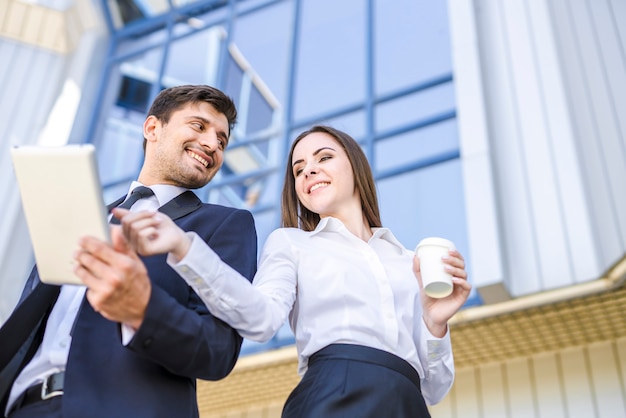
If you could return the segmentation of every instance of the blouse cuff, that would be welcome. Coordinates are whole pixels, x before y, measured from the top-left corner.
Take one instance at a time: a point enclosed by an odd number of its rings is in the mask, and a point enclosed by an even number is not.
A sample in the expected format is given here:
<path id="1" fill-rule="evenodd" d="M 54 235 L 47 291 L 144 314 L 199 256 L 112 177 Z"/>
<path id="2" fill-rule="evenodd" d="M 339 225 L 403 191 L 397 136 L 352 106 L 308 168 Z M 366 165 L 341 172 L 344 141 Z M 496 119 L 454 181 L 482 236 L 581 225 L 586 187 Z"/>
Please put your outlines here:
<path id="1" fill-rule="evenodd" d="M 429 362 L 438 361 L 443 359 L 452 353 L 452 350 L 449 325 L 447 329 L 446 333 L 443 337 L 439 338 L 431 334 L 422 317 L 423 326 L 421 327 L 422 331 L 422 341 L 427 341 L 427 357 Z"/>

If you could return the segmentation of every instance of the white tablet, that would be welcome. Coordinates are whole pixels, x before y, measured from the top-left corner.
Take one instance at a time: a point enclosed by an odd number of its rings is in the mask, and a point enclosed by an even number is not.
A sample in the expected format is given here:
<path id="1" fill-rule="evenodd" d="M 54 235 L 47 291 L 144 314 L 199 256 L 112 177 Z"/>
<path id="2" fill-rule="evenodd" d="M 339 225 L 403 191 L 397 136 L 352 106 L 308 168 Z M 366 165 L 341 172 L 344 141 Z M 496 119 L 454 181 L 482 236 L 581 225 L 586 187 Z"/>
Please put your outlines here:
<path id="1" fill-rule="evenodd" d="M 22 204 L 30 235 L 41 281 L 53 284 L 83 284 L 73 272 L 74 265 L 73 256 L 78 247 L 78 241 L 81 236 L 90 235 L 110 242 L 109 227 L 98 173 L 94 146 L 90 144 L 51 147 L 35 146 L 19 146 L 11 149 L 11 154 L 22 200 Z"/>

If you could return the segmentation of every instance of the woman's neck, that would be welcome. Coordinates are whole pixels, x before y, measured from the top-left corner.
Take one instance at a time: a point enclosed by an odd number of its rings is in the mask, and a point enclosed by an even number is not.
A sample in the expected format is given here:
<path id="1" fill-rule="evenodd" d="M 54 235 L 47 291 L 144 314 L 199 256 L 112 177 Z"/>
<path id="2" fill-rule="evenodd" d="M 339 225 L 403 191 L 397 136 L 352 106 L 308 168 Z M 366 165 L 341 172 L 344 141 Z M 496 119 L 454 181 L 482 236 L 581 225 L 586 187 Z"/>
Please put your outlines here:
<path id="1" fill-rule="evenodd" d="M 366 220 L 364 216 L 359 217 L 355 216 L 348 219 L 340 218 L 345 227 L 354 235 L 367 243 L 372 236 L 372 232 L 371 228 Z"/>

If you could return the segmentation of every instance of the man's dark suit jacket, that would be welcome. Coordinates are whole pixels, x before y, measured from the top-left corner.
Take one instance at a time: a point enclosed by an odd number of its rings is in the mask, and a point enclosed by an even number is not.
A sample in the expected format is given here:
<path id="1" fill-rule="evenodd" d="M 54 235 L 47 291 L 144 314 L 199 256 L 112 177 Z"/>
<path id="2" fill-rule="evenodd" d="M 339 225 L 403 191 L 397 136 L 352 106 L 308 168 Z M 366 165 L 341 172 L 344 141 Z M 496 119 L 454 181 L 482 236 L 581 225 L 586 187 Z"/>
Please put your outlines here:
<path id="1" fill-rule="evenodd" d="M 232 369 L 239 355 L 242 339 L 237 332 L 220 320 L 212 316 L 195 292 L 166 263 L 166 254 L 143 258 L 152 282 L 152 291 L 143 322 L 128 346 L 122 346 L 120 324 L 109 321 L 94 311 L 88 302 L 84 300 L 72 333 L 72 342 L 66 369 L 63 400 L 63 417 L 101 417 L 164 418 L 197 417 L 196 379 L 216 380 L 225 377 Z M 173 218 L 178 226 L 187 231 L 195 231 L 226 263 L 251 280 L 256 270 L 257 240 L 254 221 L 250 212 L 201 202 L 194 193 L 187 191 L 159 209 Z M 35 268 L 26 285 L 24 298 L 39 281 Z M 8 392 L 0 394 L 3 406 L 6 402 Z M 35 344 L 39 344 L 42 338 L 39 334 Z M 123 198 L 109 206 L 117 206 Z"/>

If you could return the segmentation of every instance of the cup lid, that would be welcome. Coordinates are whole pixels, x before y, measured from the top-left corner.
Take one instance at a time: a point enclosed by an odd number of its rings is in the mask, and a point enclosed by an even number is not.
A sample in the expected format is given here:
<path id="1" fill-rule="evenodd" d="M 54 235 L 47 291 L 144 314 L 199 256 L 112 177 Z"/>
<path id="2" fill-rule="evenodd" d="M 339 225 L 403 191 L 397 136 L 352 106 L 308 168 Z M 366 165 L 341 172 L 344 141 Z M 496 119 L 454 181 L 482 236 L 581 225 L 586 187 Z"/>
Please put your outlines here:
<path id="1" fill-rule="evenodd" d="M 456 248 L 453 242 L 444 238 L 436 237 L 429 237 L 421 240 L 418 244 L 416 248 L 416 249 L 422 246 L 429 245 L 441 246 L 447 248 L 451 250 L 455 250 Z"/>

